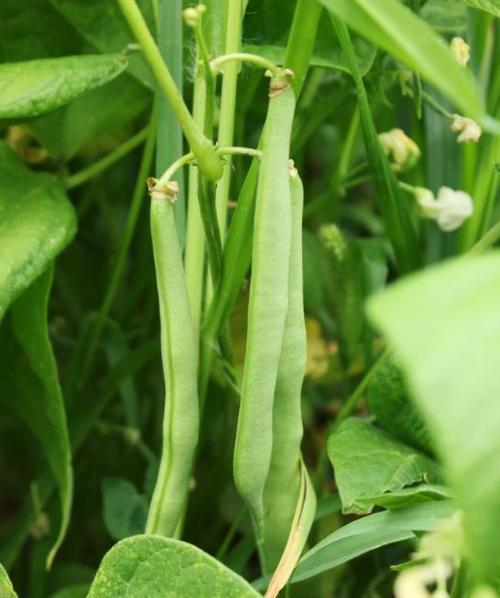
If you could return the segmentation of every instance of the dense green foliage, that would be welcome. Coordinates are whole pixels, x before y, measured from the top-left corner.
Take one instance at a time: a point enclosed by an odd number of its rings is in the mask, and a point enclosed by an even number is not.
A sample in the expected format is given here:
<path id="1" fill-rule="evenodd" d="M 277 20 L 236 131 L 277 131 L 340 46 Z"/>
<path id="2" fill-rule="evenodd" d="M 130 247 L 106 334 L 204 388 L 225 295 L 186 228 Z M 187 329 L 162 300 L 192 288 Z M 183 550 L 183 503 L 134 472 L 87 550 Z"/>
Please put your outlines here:
<path id="1" fill-rule="evenodd" d="M 500 589 L 500 257 L 500 75 L 499 0 L 136 0 L 1 0 L 0 17 L 0 598 L 223 597 L 499 598 Z"/>

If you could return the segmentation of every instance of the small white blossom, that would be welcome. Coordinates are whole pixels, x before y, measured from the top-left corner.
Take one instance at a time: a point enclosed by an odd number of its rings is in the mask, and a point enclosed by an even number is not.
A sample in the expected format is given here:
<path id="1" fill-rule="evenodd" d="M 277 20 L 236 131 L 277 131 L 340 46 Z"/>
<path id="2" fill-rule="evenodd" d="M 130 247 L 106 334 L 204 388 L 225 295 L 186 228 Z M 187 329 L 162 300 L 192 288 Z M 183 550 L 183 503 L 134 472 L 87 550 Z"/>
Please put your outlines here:
<path id="1" fill-rule="evenodd" d="M 465 67 L 468 63 L 470 59 L 470 46 L 460 37 L 454 37 L 451 42 L 450 47 L 453 55 L 456 60 L 460 65 Z"/>
<path id="2" fill-rule="evenodd" d="M 421 211 L 423 216 L 436 221 L 441 230 L 448 232 L 454 231 L 460 227 L 466 219 L 470 217 L 473 213 L 473 205 L 472 198 L 467 193 L 460 191 L 456 191 L 447 187 L 442 187 L 439 192 L 436 199 L 430 190 L 422 187 L 415 187 L 413 191 L 414 196 Z"/>
<path id="3" fill-rule="evenodd" d="M 455 114 L 453 117 L 453 121 L 450 128 L 454 132 L 460 133 L 457 140 L 460 143 L 464 143 L 468 142 L 477 143 L 482 133 L 481 129 L 477 122 L 470 118 Z"/>
<path id="4" fill-rule="evenodd" d="M 421 153 L 419 148 L 415 142 L 405 134 L 403 130 L 396 128 L 378 135 L 383 151 L 392 161 L 392 167 L 397 172 L 405 171 L 413 167 L 420 157 Z"/>
<path id="5" fill-rule="evenodd" d="M 464 221 L 472 216 L 473 212 L 473 201 L 469 194 L 461 191 L 455 191 L 447 187 L 442 187 L 439 191 L 436 202 L 439 212 L 436 220 L 442 231 L 449 232 L 454 231 L 462 225 Z"/>

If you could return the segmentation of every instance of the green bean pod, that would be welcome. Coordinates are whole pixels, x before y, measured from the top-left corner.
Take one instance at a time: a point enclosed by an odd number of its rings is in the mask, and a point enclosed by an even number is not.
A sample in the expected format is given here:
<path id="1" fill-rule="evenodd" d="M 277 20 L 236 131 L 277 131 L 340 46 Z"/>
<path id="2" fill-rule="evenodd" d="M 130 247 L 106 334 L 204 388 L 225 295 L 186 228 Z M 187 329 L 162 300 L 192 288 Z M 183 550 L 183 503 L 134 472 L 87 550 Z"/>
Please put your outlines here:
<path id="1" fill-rule="evenodd" d="M 173 536 L 182 518 L 188 493 L 194 457 L 198 439 L 199 417 L 195 336 L 186 289 L 181 250 L 179 245 L 174 216 L 174 208 L 166 193 L 153 191 L 151 205 L 151 229 L 160 311 L 162 360 L 166 391 L 163 432 L 163 445 L 159 472 L 147 520 L 146 532 L 168 536 Z"/>
<path id="2" fill-rule="evenodd" d="M 303 297 L 302 234 L 303 188 L 296 169 L 292 167 L 290 171 L 291 206 L 292 211 L 288 303 L 284 333 L 273 405 L 273 439 L 271 463 L 264 491 L 263 546 L 266 568 L 269 572 L 274 570 L 279 562 L 288 540 L 299 498 L 301 483 L 301 444 L 303 433 L 301 406 L 301 393 L 305 370 L 307 345 L 306 338 Z"/>
<path id="3" fill-rule="evenodd" d="M 273 440 L 273 402 L 288 304 L 288 280 L 291 240 L 291 207 L 288 163 L 291 132 L 295 105 L 294 93 L 290 84 L 284 79 L 274 79 L 271 83 L 271 91 L 262 146 L 262 156 L 258 180 L 253 239 L 252 272 L 248 313 L 248 326 L 245 362 L 234 458 L 234 478 L 238 490 L 250 509 L 258 539 L 260 544 L 264 488 L 270 466 Z"/>

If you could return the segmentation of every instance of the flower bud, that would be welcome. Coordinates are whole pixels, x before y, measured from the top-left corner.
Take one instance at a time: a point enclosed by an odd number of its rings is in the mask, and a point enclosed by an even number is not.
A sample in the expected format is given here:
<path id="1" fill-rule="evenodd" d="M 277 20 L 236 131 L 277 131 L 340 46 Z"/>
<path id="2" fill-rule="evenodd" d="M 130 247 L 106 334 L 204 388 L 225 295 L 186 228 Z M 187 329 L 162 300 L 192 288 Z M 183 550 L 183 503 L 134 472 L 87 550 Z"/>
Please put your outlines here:
<path id="1" fill-rule="evenodd" d="M 378 135 L 384 153 L 388 156 L 391 161 L 391 165 L 394 171 L 399 172 L 405 171 L 413 167 L 417 162 L 420 157 L 421 153 L 419 148 L 415 142 L 405 134 L 403 130 L 396 128 Z"/>
<path id="2" fill-rule="evenodd" d="M 470 46 L 460 37 L 454 37 L 451 42 L 450 47 L 453 55 L 456 60 L 460 65 L 465 67 L 468 63 L 470 59 Z"/>
<path id="3" fill-rule="evenodd" d="M 196 28 L 199 22 L 201 15 L 206 11 L 206 7 L 203 5 L 198 5 L 198 6 L 185 9 L 182 14 L 184 22 L 187 26 L 192 28 Z"/>
<path id="4" fill-rule="evenodd" d="M 459 133 L 457 140 L 460 143 L 466 143 L 468 142 L 477 143 L 482 133 L 482 131 L 478 123 L 471 119 L 457 114 L 453 115 L 453 121 L 451 127 L 450 127 L 453 132 Z"/>

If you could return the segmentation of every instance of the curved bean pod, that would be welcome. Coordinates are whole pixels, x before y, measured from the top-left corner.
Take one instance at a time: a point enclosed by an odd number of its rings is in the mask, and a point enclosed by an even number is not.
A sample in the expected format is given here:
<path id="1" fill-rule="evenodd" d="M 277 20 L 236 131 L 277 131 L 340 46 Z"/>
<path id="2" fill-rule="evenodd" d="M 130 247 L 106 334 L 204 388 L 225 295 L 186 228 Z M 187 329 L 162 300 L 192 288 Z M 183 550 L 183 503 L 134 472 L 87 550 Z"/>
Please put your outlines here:
<path id="1" fill-rule="evenodd" d="M 302 234 L 303 188 L 297 170 L 292 167 L 290 173 L 291 204 L 292 210 L 288 305 L 282 346 L 273 405 L 273 438 L 271 463 L 264 491 L 263 549 L 267 571 L 273 571 L 279 562 L 288 540 L 299 498 L 301 482 L 301 444 L 303 433 L 301 406 L 301 393 L 305 370 L 307 345 L 306 338 L 303 297 Z"/>
<path id="2" fill-rule="evenodd" d="M 258 544 L 262 543 L 261 526 L 263 514 L 263 494 L 271 460 L 273 437 L 273 402 L 288 304 L 288 277 L 291 241 L 291 208 L 288 164 L 290 140 L 295 104 L 294 93 L 290 84 L 285 78 L 272 80 L 269 104 L 262 146 L 262 156 L 258 181 L 253 242 L 252 274 L 248 314 L 248 327 L 246 353 L 234 457 L 234 478 L 238 490 L 250 509 L 257 534 Z"/>
<path id="3" fill-rule="evenodd" d="M 199 418 L 195 334 L 187 294 L 181 253 L 176 229 L 173 206 L 166 193 L 153 191 L 151 205 L 151 231 L 160 309 L 162 359 L 166 390 L 163 435 L 163 446 L 159 472 L 147 520 L 146 532 L 169 536 L 173 536 L 182 517 L 188 493 L 192 467 L 198 438 Z"/>

